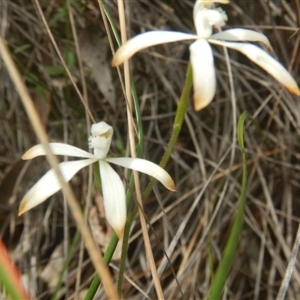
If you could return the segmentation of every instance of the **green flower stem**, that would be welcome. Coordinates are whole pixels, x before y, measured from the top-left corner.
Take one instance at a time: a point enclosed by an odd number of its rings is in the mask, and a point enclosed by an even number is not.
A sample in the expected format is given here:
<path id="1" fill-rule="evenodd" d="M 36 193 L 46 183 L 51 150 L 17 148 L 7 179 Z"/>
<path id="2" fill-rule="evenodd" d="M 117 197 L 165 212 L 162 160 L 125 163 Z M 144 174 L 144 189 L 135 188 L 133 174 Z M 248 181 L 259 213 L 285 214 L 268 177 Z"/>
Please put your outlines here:
<path id="1" fill-rule="evenodd" d="M 100 174 L 99 162 L 97 162 L 93 164 L 94 181 L 97 189 L 101 194 L 102 192 L 102 188 Z"/>
<path id="2" fill-rule="evenodd" d="M 128 246 L 130 230 L 131 225 L 133 220 L 127 220 L 126 224 L 125 225 L 123 242 L 122 247 L 121 259 L 119 267 L 119 273 L 117 287 L 117 291 L 120 296 L 122 292 L 122 290 L 123 280 L 124 276 L 126 261 Z"/>
<path id="3" fill-rule="evenodd" d="M 247 165 L 245 152 L 244 147 L 243 131 L 245 118 L 246 118 L 248 113 L 244 112 L 239 119 L 238 126 L 238 140 L 240 149 L 242 156 L 242 182 L 241 193 L 238 206 L 237 211 L 233 225 L 227 242 L 223 254 L 222 258 L 216 273 L 213 278 L 209 293 L 208 300 L 222 299 L 221 295 L 223 290 L 231 268 L 233 260 L 239 240 L 240 235 L 242 228 L 244 217 L 244 213 L 246 200 L 247 188 Z"/>
<path id="4" fill-rule="evenodd" d="M 176 143 L 183 124 L 186 111 L 188 106 L 189 100 L 190 91 L 192 86 L 192 68 L 190 62 L 187 69 L 185 84 L 181 96 L 179 100 L 175 118 L 173 126 L 173 130 L 166 150 L 160 162 L 160 166 L 164 169 L 170 157 Z M 146 188 L 143 194 L 143 200 L 145 200 L 148 196 L 157 180 L 156 179 L 152 179 Z"/>

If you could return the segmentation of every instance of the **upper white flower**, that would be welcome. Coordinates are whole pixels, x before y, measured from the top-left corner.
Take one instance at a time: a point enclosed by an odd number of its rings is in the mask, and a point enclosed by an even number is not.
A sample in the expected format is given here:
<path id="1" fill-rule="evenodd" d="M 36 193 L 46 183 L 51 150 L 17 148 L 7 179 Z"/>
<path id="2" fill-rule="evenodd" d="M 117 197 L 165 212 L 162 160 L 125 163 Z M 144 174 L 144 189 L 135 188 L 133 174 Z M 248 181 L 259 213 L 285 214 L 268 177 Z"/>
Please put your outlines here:
<path id="1" fill-rule="evenodd" d="M 195 3 L 193 16 L 197 35 L 171 31 L 152 31 L 140 34 L 124 43 L 117 51 L 113 57 L 112 66 L 118 66 L 137 52 L 148 47 L 160 44 L 165 43 L 187 40 L 197 40 L 190 45 L 190 58 L 193 71 L 194 101 L 194 106 L 197 111 L 207 106 L 212 100 L 215 94 L 216 86 L 216 80 L 213 55 L 211 47 L 209 43 L 237 50 L 245 55 L 251 60 L 266 71 L 287 88 L 291 92 L 300 96 L 300 91 L 295 81 L 288 71 L 277 61 L 273 58 L 264 50 L 252 44 L 246 43 L 239 43 L 244 41 L 257 42 L 261 42 L 271 51 L 271 46 L 266 36 L 260 33 L 251 30 L 243 29 L 230 29 L 212 35 L 213 27 L 219 28 L 225 25 L 227 17 L 224 11 L 212 8 L 213 2 L 229 3 L 228 1 L 199 0 Z"/>
<path id="2" fill-rule="evenodd" d="M 122 234 L 126 220 L 126 208 L 125 191 L 123 183 L 120 177 L 108 163 L 112 163 L 123 167 L 142 172 L 155 178 L 163 184 L 168 190 L 175 191 L 175 185 L 169 174 L 159 166 L 149 161 L 138 158 L 130 158 L 126 157 L 118 158 L 110 158 L 106 157 L 110 148 L 113 131 L 112 127 L 104 122 L 100 122 L 91 126 L 91 136 L 89 139 L 89 147 L 94 149 L 94 154 L 64 143 L 50 143 L 49 145 L 53 153 L 57 155 L 65 155 L 86 158 L 82 160 L 63 162 L 59 164 L 59 168 L 66 182 L 67 182 L 81 169 L 96 162 L 99 163 L 100 174 L 103 196 L 104 206 L 107 220 L 120 238 Z M 52 168 L 25 194 L 20 204 L 19 211 L 19 215 L 27 211 L 36 206 L 61 189 L 61 186 Z M 40 144 L 29 149 L 21 158 L 27 160 L 46 154 L 43 146 Z"/>

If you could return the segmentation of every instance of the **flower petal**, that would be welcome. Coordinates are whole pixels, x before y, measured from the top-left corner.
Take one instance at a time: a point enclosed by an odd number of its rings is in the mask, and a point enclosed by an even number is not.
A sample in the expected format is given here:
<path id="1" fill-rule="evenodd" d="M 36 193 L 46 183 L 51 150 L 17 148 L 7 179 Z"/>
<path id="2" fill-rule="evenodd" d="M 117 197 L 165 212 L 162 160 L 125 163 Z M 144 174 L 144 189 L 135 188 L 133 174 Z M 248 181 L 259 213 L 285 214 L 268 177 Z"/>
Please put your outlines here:
<path id="1" fill-rule="evenodd" d="M 190 47 L 190 59 L 192 67 L 193 73 L 194 99 L 194 107 L 196 111 L 198 111 L 207 106 L 212 100 L 215 94 L 216 86 L 215 70 L 214 65 L 212 49 L 206 40 L 200 39 L 193 43 Z"/>
<path id="2" fill-rule="evenodd" d="M 298 86 L 296 82 L 288 71 L 284 68 L 282 64 L 281 64 L 262 49 L 254 45 L 245 43 L 237 43 L 218 41 L 214 40 L 213 43 L 229 48 L 234 49 L 242 53 L 255 63 L 262 68 L 276 79 L 280 83 L 286 87 L 290 92 L 296 95 L 300 96 L 300 91 Z"/>
<path id="3" fill-rule="evenodd" d="M 113 128 L 105 122 L 101 120 L 101 122 L 91 125 L 91 135 L 89 139 L 89 147 L 94 149 L 94 154 L 97 158 L 102 159 L 106 157 L 109 150 L 110 149 L 111 141 L 113 134 Z"/>
<path id="4" fill-rule="evenodd" d="M 49 145 L 54 155 L 64 155 L 76 157 L 90 158 L 94 158 L 96 157 L 92 154 L 86 151 L 68 144 L 60 143 L 49 143 Z M 46 155 L 45 149 L 44 148 L 42 144 L 37 144 L 39 145 L 34 146 L 25 152 L 25 153 L 22 157 L 23 160 L 27 160 L 32 159 L 38 156 L 45 155 Z"/>
<path id="5" fill-rule="evenodd" d="M 258 32 L 252 30 L 236 28 L 237 29 L 231 29 L 220 32 L 212 35 L 209 39 L 209 41 L 214 40 L 221 40 L 237 42 L 239 41 L 241 42 L 245 41 L 252 42 L 260 42 L 264 44 L 268 49 L 268 51 L 272 52 L 272 47 L 268 39 L 265 35 Z"/>
<path id="6" fill-rule="evenodd" d="M 123 157 L 119 158 L 106 158 L 105 160 L 108 162 L 127 168 L 141 172 L 146 174 L 155 178 L 159 181 L 168 189 L 172 191 L 176 191 L 175 185 L 173 180 L 167 172 L 162 168 L 156 164 L 147 160 L 138 158 L 130 158 Z"/>
<path id="7" fill-rule="evenodd" d="M 229 0 L 197 0 L 195 4 L 195 6 L 198 5 L 202 5 L 202 7 L 211 7 L 214 3 L 218 3 L 227 4 L 229 3 Z"/>
<path id="8" fill-rule="evenodd" d="M 120 177 L 106 161 L 100 159 L 99 164 L 101 181 L 103 196 L 104 206 L 105 210 L 106 218 L 108 222 L 113 228 L 120 239 L 122 236 L 124 228 L 126 221 L 126 208 L 125 191 L 123 183 L 120 178 Z"/>
<path id="9" fill-rule="evenodd" d="M 194 22 L 196 29 L 197 34 L 199 38 L 209 38 L 211 35 L 213 26 L 220 27 L 224 26 L 227 19 L 226 13 L 220 9 L 211 9 L 207 8 L 203 5 L 202 1 L 197 1 L 199 2 L 195 3 L 193 14 Z"/>
<path id="10" fill-rule="evenodd" d="M 52 168 L 26 193 L 21 202 L 19 208 L 19 215 L 20 215 L 38 205 L 43 202 L 49 197 L 61 189 L 61 186 Z M 85 160 L 72 161 L 64 162 L 59 164 L 59 168 L 66 182 L 67 182 L 81 169 L 95 162 L 98 159 L 83 159 Z"/>
<path id="11" fill-rule="evenodd" d="M 117 66 L 121 64 L 132 56 L 137 52 L 148 47 L 157 45 L 167 43 L 185 40 L 190 40 L 197 39 L 197 35 L 188 34 L 179 32 L 169 31 L 148 31 L 150 32 L 143 33 L 134 37 L 126 42 L 118 49 L 113 58 L 112 65 Z"/>

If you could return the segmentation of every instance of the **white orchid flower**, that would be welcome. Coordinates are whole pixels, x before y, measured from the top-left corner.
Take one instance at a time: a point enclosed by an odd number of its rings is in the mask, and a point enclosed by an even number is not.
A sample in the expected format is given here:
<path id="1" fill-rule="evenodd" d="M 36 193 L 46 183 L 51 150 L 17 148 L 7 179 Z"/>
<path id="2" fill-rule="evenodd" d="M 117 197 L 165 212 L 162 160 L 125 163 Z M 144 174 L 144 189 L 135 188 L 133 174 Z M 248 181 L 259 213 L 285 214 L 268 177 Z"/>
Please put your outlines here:
<path id="1" fill-rule="evenodd" d="M 159 166 L 151 162 L 144 159 L 123 157 L 119 158 L 108 158 L 107 154 L 110 148 L 113 131 L 112 127 L 104 122 L 100 122 L 91 126 L 91 135 L 89 139 L 89 147 L 94 149 L 93 154 L 73 146 L 62 143 L 49 143 L 50 148 L 55 155 L 64 155 L 85 158 L 82 160 L 63 162 L 59 164 L 59 168 L 66 182 L 68 182 L 78 171 L 87 166 L 97 162 L 99 163 L 100 174 L 106 218 L 119 237 L 123 236 L 122 235 L 126 219 L 126 208 L 125 191 L 123 183 L 120 177 L 109 164 L 110 163 L 141 172 L 142 172 L 155 178 L 163 184 L 168 190 L 175 191 L 175 185 L 169 174 Z M 52 168 L 27 192 L 20 203 L 19 212 L 20 215 L 36 206 L 61 189 L 61 186 Z M 29 149 L 21 158 L 27 160 L 46 154 L 43 146 L 40 144 Z"/>
<path id="2" fill-rule="evenodd" d="M 112 66 L 118 66 L 127 60 L 137 52 L 148 47 L 160 44 L 188 40 L 197 40 L 190 45 L 190 57 L 193 73 L 194 99 L 194 104 L 195 110 L 199 110 L 207 106 L 212 100 L 215 94 L 216 86 L 216 80 L 213 55 L 210 44 L 218 45 L 237 50 L 245 55 L 251 60 L 271 75 L 291 92 L 299 96 L 300 91 L 296 82 L 287 70 L 264 50 L 252 44 L 239 42 L 260 42 L 267 46 L 268 50 L 272 49 L 268 39 L 265 35 L 251 30 L 243 29 L 230 29 L 212 35 L 213 27 L 219 28 L 225 25 L 227 17 L 224 11 L 212 8 L 213 2 L 227 3 L 230 1 L 211 1 L 199 0 L 195 2 L 193 16 L 197 34 L 192 34 L 170 31 L 152 31 L 140 34 L 124 43 L 117 51 L 113 57 Z"/>

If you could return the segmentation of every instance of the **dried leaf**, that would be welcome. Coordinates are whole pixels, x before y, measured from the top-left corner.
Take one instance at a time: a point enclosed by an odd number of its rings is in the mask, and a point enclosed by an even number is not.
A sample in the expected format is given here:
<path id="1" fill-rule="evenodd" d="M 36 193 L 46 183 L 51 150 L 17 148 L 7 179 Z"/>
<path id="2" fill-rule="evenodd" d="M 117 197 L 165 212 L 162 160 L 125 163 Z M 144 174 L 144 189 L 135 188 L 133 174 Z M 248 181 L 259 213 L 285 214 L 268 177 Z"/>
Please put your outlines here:
<path id="1" fill-rule="evenodd" d="M 82 59 L 85 64 L 90 70 L 96 82 L 99 89 L 103 95 L 105 100 L 110 104 L 112 108 L 115 108 L 115 91 L 112 80 L 110 61 L 107 57 L 107 51 L 108 49 L 105 42 L 99 34 L 95 33 L 88 29 L 85 29 L 81 34 L 79 40 L 81 51 Z"/>

